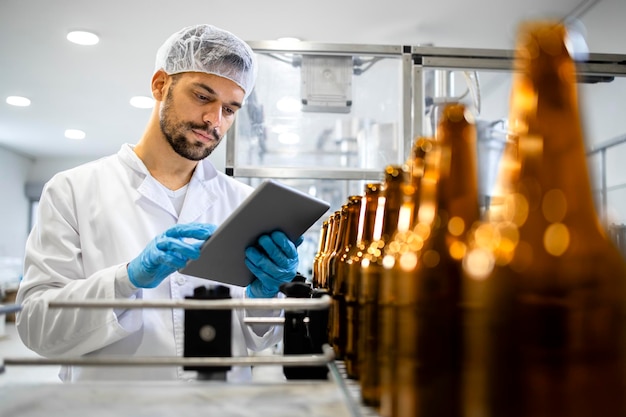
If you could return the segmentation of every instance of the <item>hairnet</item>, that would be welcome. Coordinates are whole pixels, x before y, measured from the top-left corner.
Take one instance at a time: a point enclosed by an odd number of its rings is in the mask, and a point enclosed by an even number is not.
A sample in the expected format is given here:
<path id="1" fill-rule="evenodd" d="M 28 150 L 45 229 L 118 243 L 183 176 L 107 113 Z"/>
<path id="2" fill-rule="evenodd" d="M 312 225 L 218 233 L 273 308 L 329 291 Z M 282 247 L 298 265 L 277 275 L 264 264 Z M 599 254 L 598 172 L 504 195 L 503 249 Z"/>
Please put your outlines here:
<path id="1" fill-rule="evenodd" d="M 156 59 L 155 72 L 162 69 L 169 75 L 185 72 L 200 72 L 217 75 L 233 81 L 243 89 L 246 98 L 253 89 L 257 72 L 257 68 L 255 56 L 249 45 L 231 33 L 210 25 L 203 24 L 184 28 L 169 37 L 157 52 Z"/>

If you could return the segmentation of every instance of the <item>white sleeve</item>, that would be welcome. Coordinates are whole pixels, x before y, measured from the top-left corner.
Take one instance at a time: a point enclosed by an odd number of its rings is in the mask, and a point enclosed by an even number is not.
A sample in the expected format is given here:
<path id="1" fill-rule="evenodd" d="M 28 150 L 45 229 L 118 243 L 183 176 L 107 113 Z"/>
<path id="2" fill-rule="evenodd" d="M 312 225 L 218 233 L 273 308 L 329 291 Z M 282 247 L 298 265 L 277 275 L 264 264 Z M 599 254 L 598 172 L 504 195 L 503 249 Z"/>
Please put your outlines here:
<path id="1" fill-rule="evenodd" d="M 119 294 L 128 294 L 128 288 L 116 288 L 116 281 L 123 281 L 126 274 L 126 264 L 118 264 L 85 276 L 82 260 L 81 242 L 74 217 L 71 199 L 59 198 L 58 191 L 53 190 L 43 195 L 39 207 L 39 221 L 27 240 L 23 278 L 18 289 L 17 302 L 23 307 L 16 320 L 18 333 L 27 347 L 43 356 L 73 356 L 86 354 L 120 340 L 141 327 L 139 311 L 125 311 L 119 316 L 111 309 L 48 308 L 48 302 L 60 300 L 116 299 L 116 289 Z"/>

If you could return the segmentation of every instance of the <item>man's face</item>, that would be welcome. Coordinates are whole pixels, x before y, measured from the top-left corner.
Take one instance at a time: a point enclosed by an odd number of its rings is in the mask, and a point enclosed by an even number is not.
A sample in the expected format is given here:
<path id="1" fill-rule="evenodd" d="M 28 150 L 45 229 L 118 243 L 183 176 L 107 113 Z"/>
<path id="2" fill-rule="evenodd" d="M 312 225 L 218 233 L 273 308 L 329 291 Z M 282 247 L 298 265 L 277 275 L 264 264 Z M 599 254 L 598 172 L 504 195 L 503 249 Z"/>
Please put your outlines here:
<path id="1" fill-rule="evenodd" d="M 212 153 L 234 121 L 236 112 L 240 109 L 244 98 L 244 90 L 232 81 L 222 77 L 210 74 L 191 72 L 180 74 L 169 76 L 169 85 L 160 110 L 160 127 L 166 139 L 176 153 L 187 159 L 195 161 L 202 160 Z"/>

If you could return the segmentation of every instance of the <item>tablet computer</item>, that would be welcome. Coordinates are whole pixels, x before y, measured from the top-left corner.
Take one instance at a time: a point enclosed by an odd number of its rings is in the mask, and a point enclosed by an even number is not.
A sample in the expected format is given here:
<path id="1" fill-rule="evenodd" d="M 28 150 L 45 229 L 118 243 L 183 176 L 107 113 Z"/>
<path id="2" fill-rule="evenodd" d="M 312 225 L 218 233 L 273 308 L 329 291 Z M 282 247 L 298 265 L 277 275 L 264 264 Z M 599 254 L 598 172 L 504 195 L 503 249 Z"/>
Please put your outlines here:
<path id="1" fill-rule="evenodd" d="M 199 258 L 188 262 L 179 272 L 189 275 L 235 285 L 246 286 L 255 278 L 245 264 L 245 248 L 256 243 L 259 236 L 280 229 L 294 242 L 316 222 L 331 207 L 328 203 L 291 187 L 273 180 L 266 180 L 258 186 L 218 228 L 204 244 Z"/>

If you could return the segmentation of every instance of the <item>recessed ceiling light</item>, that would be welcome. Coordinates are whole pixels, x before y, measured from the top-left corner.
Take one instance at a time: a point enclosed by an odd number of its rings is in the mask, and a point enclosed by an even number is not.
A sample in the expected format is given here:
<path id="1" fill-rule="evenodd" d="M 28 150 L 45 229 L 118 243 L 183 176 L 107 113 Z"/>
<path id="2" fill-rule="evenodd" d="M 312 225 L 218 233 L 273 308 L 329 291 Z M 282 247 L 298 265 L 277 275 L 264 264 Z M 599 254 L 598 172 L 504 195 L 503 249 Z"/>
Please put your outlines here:
<path id="1" fill-rule="evenodd" d="M 18 96 L 8 96 L 6 99 L 6 103 L 15 106 L 21 107 L 25 107 L 30 106 L 31 102 L 29 98 Z"/>
<path id="2" fill-rule="evenodd" d="M 94 33 L 86 31 L 72 31 L 67 34 L 67 39 L 71 42 L 81 45 L 89 46 L 97 44 L 99 41 L 99 37 Z"/>
<path id="3" fill-rule="evenodd" d="M 150 97 L 144 96 L 135 96 L 130 99 L 130 103 L 133 107 L 145 109 L 154 107 L 154 99 Z"/>
<path id="4" fill-rule="evenodd" d="M 65 137 L 71 139 L 75 139 L 77 140 L 84 139 L 86 136 L 85 132 L 81 130 L 75 129 L 68 129 L 66 130 L 65 131 Z"/>

